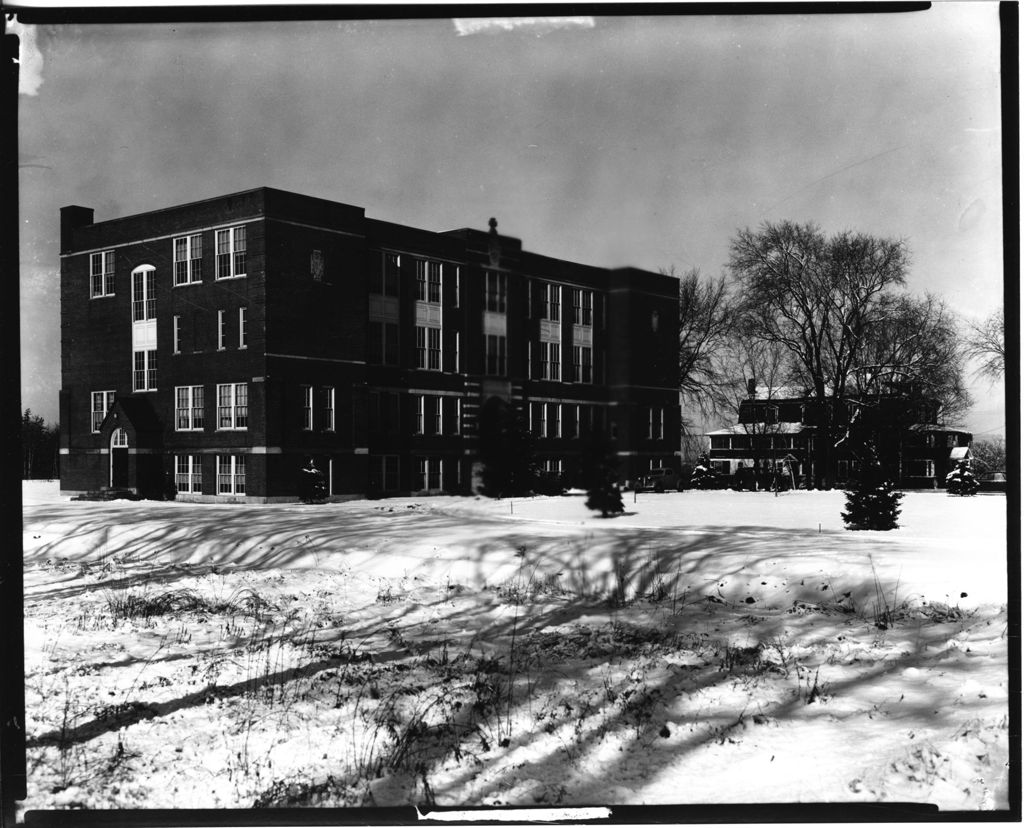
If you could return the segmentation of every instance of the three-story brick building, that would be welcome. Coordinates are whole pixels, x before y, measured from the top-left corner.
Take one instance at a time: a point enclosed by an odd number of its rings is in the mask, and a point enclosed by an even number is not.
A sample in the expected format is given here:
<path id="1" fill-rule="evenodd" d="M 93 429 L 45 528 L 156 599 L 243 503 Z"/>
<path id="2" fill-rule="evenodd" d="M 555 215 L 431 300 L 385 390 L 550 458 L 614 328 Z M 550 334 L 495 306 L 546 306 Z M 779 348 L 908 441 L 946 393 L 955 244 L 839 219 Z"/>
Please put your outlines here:
<path id="1" fill-rule="evenodd" d="M 542 469 L 551 473 L 567 472 L 591 427 L 607 430 L 615 440 L 624 480 L 677 461 L 680 429 L 677 388 L 678 282 L 671 277 L 630 268 L 604 269 L 533 254 L 496 228 L 436 233 L 368 218 L 362 208 L 267 188 L 97 223 L 89 208 L 70 206 L 61 210 L 62 388 L 60 398 L 62 492 L 71 493 L 116 488 L 156 497 L 172 479 L 180 499 L 288 500 L 299 493 L 299 471 L 309 457 L 325 474 L 331 496 L 474 491 L 479 472 L 479 420 L 488 406 L 511 406 L 530 427 Z"/>

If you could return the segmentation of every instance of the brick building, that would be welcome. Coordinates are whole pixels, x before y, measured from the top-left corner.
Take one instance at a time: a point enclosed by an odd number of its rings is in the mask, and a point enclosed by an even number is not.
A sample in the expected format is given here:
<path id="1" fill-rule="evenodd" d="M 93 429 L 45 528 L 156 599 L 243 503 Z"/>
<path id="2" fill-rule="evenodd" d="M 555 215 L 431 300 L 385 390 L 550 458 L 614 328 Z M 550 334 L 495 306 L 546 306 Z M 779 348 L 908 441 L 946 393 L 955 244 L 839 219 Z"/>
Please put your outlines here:
<path id="1" fill-rule="evenodd" d="M 815 441 L 821 414 L 817 403 L 800 389 L 755 387 L 751 382 L 747 399 L 741 401 L 736 425 L 709 432 L 710 444 L 709 460 L 720 475 L 735 475 L 738 469 L 773 469 L 783 464 L 798 485 L 812 486 L 815 476 Z M 969 458 L 972 434 L 957 427 L 938 423 L 938 405 L 924 401 L 909 405 L 905 399 L 869 399 L 860 409 L 859 436 L 870 440 L 878 459 L 898 486 L 906 488 L 936 488 L 944 485 L 945 477 L 962 459 Z M 834 453 L 836 483 L 843 486 L 856 475 L 867 453 L 853 440 L 841 444 Z M 844 418 L 837 404 L 837 417 Z"/>
<path id="2" fill-rule="evenodd" d="M 117 488 L 155 497 L 173 476 L 180 500 L 292 500 L 298 495 L 300 470 L 308 457 L 325 473 L 331 496 L 474 491 L 479 472 L 478 430 L 486 411 L 510 406 L 530 426 L 541 468 L 551 473 L 568 472 L 589 428 L 603 429 L 614 437 L 624 480 L 653 467 L 677 464 L 680 431 L 677 387 L 678 281 L 634 268 L 603 269 L 523 251 L 520 240 L 489 231 L 467 229 L 436 233 L 368 218 L 359 207 L 263 188 L 137 215 L 94 223 L 93 210 L 73 205 L 61 210 L 62 389 L 60 393 L 61 491 L 71 493 Z"/>

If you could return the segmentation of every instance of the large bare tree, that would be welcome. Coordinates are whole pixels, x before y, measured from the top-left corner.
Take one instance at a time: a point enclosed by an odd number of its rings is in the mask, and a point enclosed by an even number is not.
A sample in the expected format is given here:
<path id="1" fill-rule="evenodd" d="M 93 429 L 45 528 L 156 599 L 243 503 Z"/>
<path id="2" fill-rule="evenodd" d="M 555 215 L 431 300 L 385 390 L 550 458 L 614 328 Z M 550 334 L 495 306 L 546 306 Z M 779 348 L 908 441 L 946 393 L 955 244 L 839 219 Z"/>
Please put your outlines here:
<path id="1" fill-rule="evenodd" d="M 980 361 L 979 374 L 993 381 L 1003 377 L 1005 369 L 1004 313 L 1001 307 L 985 320 L 971 325 L 968 335 L 968 356 Z"/>
<path id="2" fill-rule="evenodd" d="M 756 231 L 740 230 L 731 243 L 729 267 L 742 297 L 741 315 L 754 337 L 785 346 L 819 409 L 819 437 L 816 441 L 815 484 L 830 486 L 834 483 L 834 454 L 837 443 L 846 436 L 848 423 L 843 403 L 851 395 L 850 379 L 862 353 L 866 335 L 884 312 L 884 300 L 888 292 L 903 285 L 910 257 L 904 241 L 846 232 L 827 238 L 815 224 L 765 223 Z"/>

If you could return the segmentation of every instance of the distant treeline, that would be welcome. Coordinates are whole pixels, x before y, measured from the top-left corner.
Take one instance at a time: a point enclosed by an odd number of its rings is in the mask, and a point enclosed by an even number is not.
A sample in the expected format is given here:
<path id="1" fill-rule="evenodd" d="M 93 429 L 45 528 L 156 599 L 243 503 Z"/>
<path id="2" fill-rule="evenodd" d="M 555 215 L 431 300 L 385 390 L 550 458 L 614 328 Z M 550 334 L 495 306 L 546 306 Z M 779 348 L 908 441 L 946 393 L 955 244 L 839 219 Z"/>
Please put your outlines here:
<path id="1" fill-rule="evenodd" d="M 59 477 L 58 425 L 46 425 L 42 416 L 33 415 L 30 409 L 26 409 L 23 416 L 22 427 L 22 454 L 23 458 L 22 471 L 23 479 L 55 479 Z"/>

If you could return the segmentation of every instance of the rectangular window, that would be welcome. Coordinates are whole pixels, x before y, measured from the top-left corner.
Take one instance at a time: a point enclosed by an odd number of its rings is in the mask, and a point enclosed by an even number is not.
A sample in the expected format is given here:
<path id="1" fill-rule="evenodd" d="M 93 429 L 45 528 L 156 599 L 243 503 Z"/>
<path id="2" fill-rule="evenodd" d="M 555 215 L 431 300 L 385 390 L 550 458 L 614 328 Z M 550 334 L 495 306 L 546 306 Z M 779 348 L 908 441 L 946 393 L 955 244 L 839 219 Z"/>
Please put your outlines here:
<path id="1" fill-rule="evenodd" d="M 441 280 L 442 268 L 441 263 L 424 260 L 416 260 L 417 300 L 434 304 L 441 304 Z"/>
<path id="2" fill-rule="evenodd" d="M 244 495 L 246 491 L 246 455 L 218 455 L 217 494 Z"/>
<path id="3" fill-rule="evenodd" d="M 201 455 L 186 454 L 188 455 L 175 455 L 175 485 L 178 492 L 201 494 L 202 490 L 202 476 Z"/>
<path id="4" fill-rule="evenodd" d="M 202 238 L 200 234 L 196 234 L 173 239 L 173 252 L 174 286 L 200 282 L 202 278 Z"/>
<path id="5" fill-rule="evenodd" d="M 105 418 L 114 400 L 115 391 L 97 391 L 91 393 L 91 408 L 92 416 L 91 421 L 93 433 L 98 433 Z"/>
<path id="6" fill-rule="evenodd" d="M 203 429 L 205 424 L 204 415 L 204 387 L 200 386 L 179 386 L 175 388 L 175 427 L 178 431 Z"/>
<path id="7" fill-rule="evenodd" d="M 415 260 L 417 292 L 417 301 L 427 301 L 427 261 L 419 259 Z"/>
<path id="8" fill-rule="evenodd" d="M 541 378 L 547 380 L 560 381 L 561 356 L 561 348 L 560 343 L 548 342 L 541 342 L 542 355 Z"/>
<path id="9" fill-rule="evenodd" d="M 153 350 L 133 351 L 133 391 L 152 391 L 157 389 L 157 351 Z"/>
<path id="10" fill-rule="evenodd" d="M 574 382 L 590 384 L 593 380 L 592 355 L 592 348 L 588 346 L 573 346 L 573 376 Z"/>
<path id="11" fill-rule="evenodd" d="M 507 305 L 507 298 L 506 294 L 507 286 L 506 273 L 487 271 L 485 275 L 485 310 L 505 314 Z"/>
<path id="12" fill-rule="evenodd" d="M 414 433 L 420 435 L 425 433 L 425 395 L 413 395 L 414 407 L 414 415 L 415 419 L 414 426 Z"/>
<path id="13" fill-rule="evenodd" d="M 579 289 L 574 288 L 572 291 L 573 311 L 573 325 L 592 327 L 593 313 L 593 292 L 589 290 Z"/>
<path id="14" fill-rule="evenodd" d="M 246 226 L 239 226 L 216 231 L 216 279 L 235 278 L 246 276 Z"/>
<path id="15" fill-rule="evenodd" d="M 443 410 L 442 422 L 444 429 L 444 433 L 451 435 L 456 435 L 460 433 L 461 429 L 461 398 L 447 396 L 441 398 Z"/>
<path id="16" fill-rule="evenodd" d="M 323 429 L 331 431 L 335 430 L 335 388 L 330 386 L 321 388 L 321 405 Z"/>
<path id="17" fill-rule="evenodd" d="M 561 293 L 561 286 L 548 283 L 545 282 L 542 297 L 543 306 L 542 309 L 542 318 L 551 321 L 560 321 Z"/>
<path id="18" fill-rule="evenodd" d="M 430 370 L 441 371 L 441 329 L 430 326 L 427 330 L 427 368 Z"/>
<path id="19" fill-rule="evenodd" d="M 114 295 L 114 254 L 112 250 L 99 253 L 90 254 L 90 274 L 91 298 Z"/>
<path id="20" fill-rule="evenodd" d="M 324 280 L 325 264 L 324 256 L 322 250 L 314 249 L 310 255 L 310 275 L 313 281 L 321 282 Z"/>
<path id="21" fill-rule="evenodd" d="M 553 438 L 561 437 L 561 405 L 557 403 L 547 403 L 546 431 L 546 436 Z"/>
<path id="22" fill-rule="evenodd" d="M 303 402 L 303 430 L 312 430 L 313 426 L 313 387 L 308 385 L 301 386 Z"/>
<path id="23" fill-rule="evenodd" d="M 132 322 L 151 320 L 156 318 L 155 275 L 155 270 L 148 268 L 144 269 L 140 268 L 132 272 Z"/>
<path id="24" fill-rule="evenodd" d="M 173 353 L 180 353 L 180 322 L 181 318 L 180 315 L 174 315 L 172 319 L 172 343 Z"/>
<path id="25" fill-rule="evenodd" d="M 485 366 L 487 375 L 501 377 L 506 376 L 507 371 L 506 364 L 506 336 L 488 334 L 485 339 Z"/>
<path id="26" fill-rule="evenodd" d="M 569 404 L 564 406 L 564 420 L 563 433 L 566 438 L 577 438 L 579 435 L 579 405 Z"/>
<path id="27" fill-rule="evenodd" d="M 238 323 L 239 341 L 237 346 L 241 349 L 247 348 L 247 307 L 239 307 Z"/>
<path id="28" fill-rule="evenodd" d="M 226 335 L 225 312 L 224 310 L 217 310 L 217 350 L 224 350 L 226 346 Z"/>
<path id="29" fill-rule="evenodd" d="M 437 490 L 441 489 L 442 471 L 442 462 L 441 458 L 435 457 L 421 457 L 417 459 L 417 474 L 414 488 L 417 490 Z"/>
<path id="30" fill-rule="evenodd" d="M 455 307 L 460 307 L 460 270 L 459 266 L 456 266 L 454 272 L 453 303 Z"/>
<path id="31" fill-rule="evenodd" d="M 442 396 L 426 396 L 426 421 L 427 433 L 433 435 L 441 435 L 443 432 L 443 415 Z"/>
<path id="32" fill-rule="evenodd" d="M 381 272 L 377 276 L 371 290 L 374 294 L 389 296 L 399 296 L 400 255 L 392 253 L 384 253 Z"/>
<path id="33" fill-rule="evenodd" d="M 235 383 L 233 384 L 218 384 L 217 389 L 218 413 L 218 429 L 225 430 L 239 430 L 247 428 L 248 420 L 247 383 Z"/>
<path id="34" fill-rule="evenodd" d="M 454 331 L 454 369 L 457 373 L 461 371 L 460 335 L 460 331 Z"/>
<path id="35" fill-rule="evenodd" d="M 370 458 L 369 486 L 371 491 L 388 492 L 393 492 L 399 489 L 399 457 L 395 455 L 378 455 Z"/>
<path id="36" fill-rule="evenodd" d="M 374 321 L 369 321 L 368 361 L 373 364 L 397 365 L 399 361 L 399 328 L 397 323 Z"/>
<path id="37" fill-rule="evenodd" d="M 663 409 L 659 407 L 651 407 L 648 413 L 648 439 L 659 440 L 663 439 Z"/>

